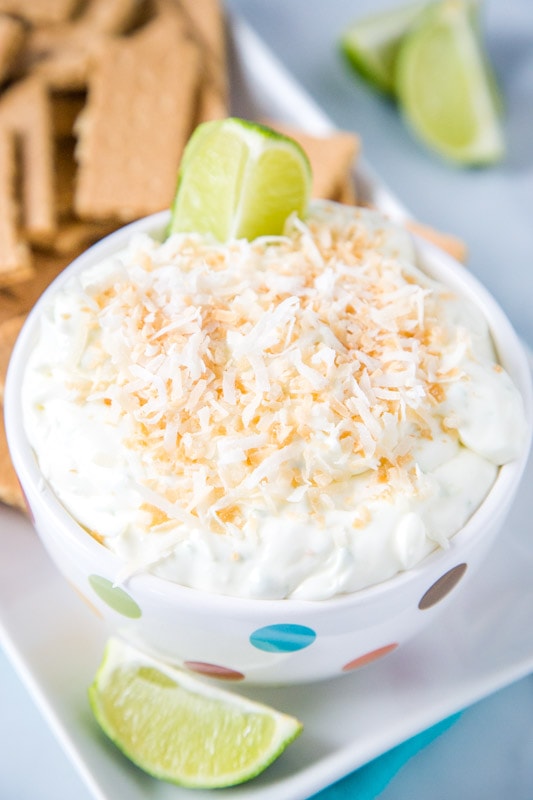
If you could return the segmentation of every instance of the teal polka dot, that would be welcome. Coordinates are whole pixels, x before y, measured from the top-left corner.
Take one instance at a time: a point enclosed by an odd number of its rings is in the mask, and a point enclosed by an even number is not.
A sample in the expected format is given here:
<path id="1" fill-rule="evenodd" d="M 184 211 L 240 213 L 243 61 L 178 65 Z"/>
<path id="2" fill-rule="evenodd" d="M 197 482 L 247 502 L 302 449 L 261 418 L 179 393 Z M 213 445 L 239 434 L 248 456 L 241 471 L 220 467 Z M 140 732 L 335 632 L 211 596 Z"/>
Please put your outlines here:
<path id="1" fill-rule="evenodd" d="M 308 627 L 295 624 L 275 624 L 260 628 L 253 632 L 250 637 L 250 643 L 258 649 L 269 652 L 281 653 L 298 651 L 307 647 L 313 643 L 316 638 L 316 632 Z"/>
<path id="2" fill-rule="evenodd" d="M 97 595 L 109 606 L 117 612 L 129 618 L 139 618 L 142 612 L 137 604 L 122 588 L 113 585 L 111 581 L 99 575 L 94 574 L 89 576 L 89 583 Z"/>

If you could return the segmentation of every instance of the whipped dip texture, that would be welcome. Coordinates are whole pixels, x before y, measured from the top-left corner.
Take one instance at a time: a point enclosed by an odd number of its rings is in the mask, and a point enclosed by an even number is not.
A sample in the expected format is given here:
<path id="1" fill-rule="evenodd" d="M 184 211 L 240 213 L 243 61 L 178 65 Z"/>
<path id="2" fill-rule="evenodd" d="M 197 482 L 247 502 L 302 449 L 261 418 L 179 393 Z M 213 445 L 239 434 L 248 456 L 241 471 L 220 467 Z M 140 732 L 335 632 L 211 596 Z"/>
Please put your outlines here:
<path id="1" fill-rule="evenodd" d="M 290 218 L 284 236 L 220 244 L 193 234 L 175 234 L 162 244 L 146 235 L 134 236 L 124 251 L 73 276 L 49 298 L 42 314 L 39 338 L 27 365 L 22 397 L 25 428 L 44 478 L 76 520 L 124 561 L 117 582 L 138 571 L 149 571 L 169 580 L 206 591 L 244 597 L 324 599 L 375 584 L 415 565 L 435 548 L 443 548 L 483 501 L 501 465 L 519 456 L 527 432 L 522 401 L 509 376 L 497 362 L 486 321 L 477 308 L 419 270 L 410 236 L 374 211 L 315 201 L 305 222 Z"/>

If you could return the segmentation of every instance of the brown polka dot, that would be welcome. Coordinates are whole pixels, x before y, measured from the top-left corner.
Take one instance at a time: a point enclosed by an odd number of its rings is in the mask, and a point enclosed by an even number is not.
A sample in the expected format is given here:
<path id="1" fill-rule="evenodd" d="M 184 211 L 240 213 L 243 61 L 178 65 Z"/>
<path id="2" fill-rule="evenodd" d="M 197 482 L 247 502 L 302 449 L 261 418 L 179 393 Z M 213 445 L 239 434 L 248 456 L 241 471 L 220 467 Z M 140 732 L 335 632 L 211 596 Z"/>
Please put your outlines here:
<path id="1" fill-rule="evenodd" d="M 393 651 L 398 647 L 398 643 L 392 643 L 367 653 L 347 663 L 342 667 L 342 671 L 347 672 L 365 665 L 372 662 Z"/>
<path id="2" fill-rule="evenodd" d="M 425 593 L 418 604 L 418 608 L 422 610 L 428 609 L 440 601 L 456 586 L 467 570 L 467 563 L 462 563 L 452 568 L 438 579 Z"/>
<path id="3" fill-rule="evenodd" d="M 244 674 L 238 671 L 221 666 L 203 662 L 191 661 L 185 661 L 184 666 L 189 670 L 211 677 L 232 681 L 239 681 L 244 679 Z"/>

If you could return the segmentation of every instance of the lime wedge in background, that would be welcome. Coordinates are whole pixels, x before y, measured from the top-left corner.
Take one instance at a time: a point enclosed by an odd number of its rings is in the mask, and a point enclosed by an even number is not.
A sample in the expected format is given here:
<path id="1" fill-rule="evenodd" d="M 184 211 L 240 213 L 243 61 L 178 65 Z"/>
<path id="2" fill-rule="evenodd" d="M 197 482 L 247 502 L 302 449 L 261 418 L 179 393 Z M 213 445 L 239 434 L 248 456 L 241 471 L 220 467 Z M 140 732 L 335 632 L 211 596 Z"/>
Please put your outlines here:
<path id="1" fill-rule="evenodd" d="M 389 94 L 394 94 L 395 90 L 394 74 L 395 62 L 401 40 L 427 6 L 427 2 L 413 2 L 413 3 L 369 16 L 355 22 L 346 29 L 340 38 L 340 47 L 348 61 L 357 73 L 375 88 Z"/>
<path id="2" fill-rule="evenodd" d="M 454 162 L 465 165 L 478 165 L 494 163 L 504 156 L 504 142 L 499 116 L 501 101 L 480 39 L 477 16 L 477 5 L 467 0 L 444 0 L 431 7 L 401 42 L 396 63 L 396 88 L 399 101 L 406 120 L 413 130 L 430 148 Z"/>
<path id="3" fill-rule="evenodd" d="M 184 786 L 200 788 L 213 788 L 234 785 L 254 777 L 266 768 L 303 729 L 298 720 L 255 702 L 210 685 L 146 656 L 128 644 L 113 638 L 108 642 L 102 663 L 89 690 L 89 698 L 95 717 L 106 734 L 128 758 L 151 775 Z"/>
<path id="4" fill-rule="evenodd" d="M 234 238 L 254 238 L 261 235 L 276 235 L 282 233 L 286 219 L 293 211 L 302 217 L 305 213 L 311 189 L 311 168 L 307 157 L 302 149 L 295 141 L 264 126 L 236 118 L 205 122 L 195 130 L 185 150 L 179 172 L 177 190 L 173 205 L 169 232 L 194 232 L 210 234 L 222 242 Z"/>

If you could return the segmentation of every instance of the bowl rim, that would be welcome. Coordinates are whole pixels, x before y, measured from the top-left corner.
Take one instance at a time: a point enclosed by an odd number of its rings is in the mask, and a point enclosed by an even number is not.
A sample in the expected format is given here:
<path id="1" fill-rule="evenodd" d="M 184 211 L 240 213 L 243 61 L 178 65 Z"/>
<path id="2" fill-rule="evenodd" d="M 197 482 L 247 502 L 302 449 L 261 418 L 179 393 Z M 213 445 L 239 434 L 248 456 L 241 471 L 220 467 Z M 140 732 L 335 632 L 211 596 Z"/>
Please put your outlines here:
<path id="1" fill-rule="evenodd" d="M 481 537 L 503 504 L 517 489 L 528 458 L 533 428 L 533 388 L 530 363 L 525 350 L 508 318 L 492 295 L 463 265 L 431 243 L 412 235 L 416 251 L 416 261 L 423 271 L 471 300 L 481 311 L 488 324 L 499 360 L 513 378 L 523 398 L 528 426 L 523 448 L 520 457 L 500 467 L 495 481 L 484 500 L 461 529 L 450 538 L 450 549 L 435 549 L 416 565 L 374 585 L 323 600 L 304 600 L 296 598 L 264 599 L 221 594 L 179 584 L 146 571 L 133 574 L 125 580 L 132 592 L 164 596 L 167 602 L 178 601 L 218 612 L 224 610 L 240 617 L 252 617 L 275 611 L 277 617 L 288 618 L 311 609 L 316 613 L 346 608 L 384 598 L 397 589 L 412 584 L 416 584 L 428 574 L 429 568 L 448 563 L 451 553 L 457 552 L 459 558 L 464 544 L 473 543 Z M 41 310 L 52 296 L 75 274 L 122 249 L 133 235 L 148 234 L 157 237 L 162 234 L 169 220 L 170 211 L 162 211 L 125 225 L 93 245 L 71 262 L 46 289 L 30 311 L 15 344 L 7 373 L 4 397 L 4 407 L 6 434 L 14 467 L 24 491 L 28 485 L 33 486 L 48 514 L 56 518 L 59 530 L 77 547 L 112 566 L 117 576 L 124 563 L 115 553 L 92 537 L 62 504 L 40 474 L 35 456 L 24 434 L 20 399 L 21 383 L 26 361 L 25 354 L 32 347 Z"/>

